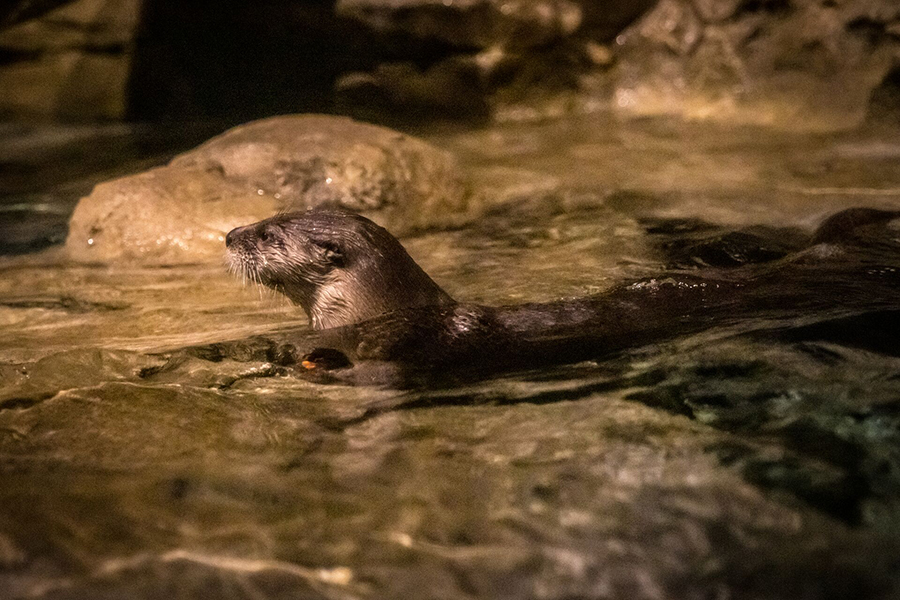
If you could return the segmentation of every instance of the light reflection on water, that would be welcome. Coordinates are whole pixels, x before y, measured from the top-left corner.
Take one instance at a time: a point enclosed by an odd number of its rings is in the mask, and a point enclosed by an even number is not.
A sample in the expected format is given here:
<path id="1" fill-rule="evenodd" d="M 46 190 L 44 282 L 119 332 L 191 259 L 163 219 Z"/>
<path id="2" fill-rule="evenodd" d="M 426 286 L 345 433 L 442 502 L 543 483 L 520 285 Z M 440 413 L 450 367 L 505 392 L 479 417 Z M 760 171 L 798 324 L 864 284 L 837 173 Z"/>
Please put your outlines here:
<path id="1" fill-rule="evenodd" d="M 515 373 L 444 389 L 403 391 L 319 385 L 269 371 L 258 362 L 191 360 L 172 372 L 146 378 L 164 361 L 156 353 L 190 345 L 248 337 L 306 321 L 298 310 L 267 292 L 239 286 L 219 264 L 160 269 L 69 265 L 55 250 L 0 262 L 0 587 L 11 597 L 169 598 L 175 588 L 186 597 L 256 598 L 563 597 L 878 597 L 896 588 L 900 497 L 900 356 L 889 347 L 895 321 L 882 315 L 848 323 L 888 342 L 862 348 L 840 337 L 840 326 L 818 343 L 790 336 L 804 322 L 756 335 L 734 335 L 758 325 L 748 321 L 602 359 L 542 372 Z M 870 133 L 808 136 L 661 122 L 622 124 L 597 121 L 518 126 L 432 136 L 435 143 L 455 150 L 474 168 L 478 188 L 512 198 L 510 206 L 463 230 L 431 233 L 403 241 L 418 262 L 458 299 L 503 304 L 598 293 L 623 280 L 654 275 L 665 267 L 658 239 L 646 233 L 648 219 L 699 219 L 727 228 L 762 225 L 794 228 L 800 237 L 826 215 L 849 206 L 900 207 L 900 169 L 895 142 Z M 900 268 L 900 257 L 878 267 Z M 516 169 L 533 187 L 519 185 Z"/>

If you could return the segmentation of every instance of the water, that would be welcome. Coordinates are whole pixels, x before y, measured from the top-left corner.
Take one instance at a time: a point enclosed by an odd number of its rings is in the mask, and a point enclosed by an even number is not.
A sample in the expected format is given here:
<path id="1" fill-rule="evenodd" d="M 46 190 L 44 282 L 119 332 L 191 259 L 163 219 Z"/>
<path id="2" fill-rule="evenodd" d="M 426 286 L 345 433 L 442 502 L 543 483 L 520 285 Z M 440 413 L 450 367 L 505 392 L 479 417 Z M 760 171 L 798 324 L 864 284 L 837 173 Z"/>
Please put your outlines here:
<path id="1" fill-rule="evenodd" d="M 268 292 L 241 286 L 219 264 L 158 269 L 71 265 L 26 230 L 0 264 L 0 588 L 9 598 L 412 598 L 889 598 L 900 592 L 900 353 L 896 348 L 900 306 L 878 300 L 879 286 L 852 310 L 798 312 L 792 307 L 738 318 L 726 325 L 574 365 L 508 374 L 446 387 L 402 391 L 313 384 L 250 354 L 213 361 L 194 356 L 166 363 L 181 348 L 261 335 L 304 324 L 303 314 Z M 630 279 L 656 276 L 671 266 L 680 223 L 709 223 L 711 234 L 755 226 L 776 241 L 799 245 L 824 216 L 851 206 L 900 207 L 900 148 L 895 133 L 873 131 L 813 135 L 657 121 L 621 123 L 595 119 L 502 127 L 473 132 L 430 132 L 429 140 L 460 153 L 482 193 L 504 203 L 471 227 L 402 240 L 415 259 L 456 298 L 496 305 L 600 293 Z M 887 246 L 869 255 L 875 280 L 889 290 L 900 263 L 889 228 Z M 40 186 L 43 202 L 61 216 L 72 206 L 70 180 Z M 21 232 L 38 212 L 25 176 L 3 201 L 22 205 Z M 79 171 L 79 185 L 147 159 L 127 156 L 120 163 Z M 837 282 L 852 291 L 871 284 L 863 280 Z"/>

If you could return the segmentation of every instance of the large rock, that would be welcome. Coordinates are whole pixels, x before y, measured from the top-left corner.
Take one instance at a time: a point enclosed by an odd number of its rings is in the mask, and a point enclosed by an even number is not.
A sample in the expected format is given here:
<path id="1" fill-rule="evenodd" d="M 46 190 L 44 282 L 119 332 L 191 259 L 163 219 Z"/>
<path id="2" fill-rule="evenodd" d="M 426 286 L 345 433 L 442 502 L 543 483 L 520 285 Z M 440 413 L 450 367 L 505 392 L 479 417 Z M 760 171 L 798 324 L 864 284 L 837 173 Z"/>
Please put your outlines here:
<path id="1" fill-rule="evenodd" d="M 458 225 L 469 216 L 470 204 L 462 176 L 453 157 L 417 139 L 392 130 L 337 117 L 306 115 L 275 117 L 239 126 L 180 156 L 165 167 L 99 184 L 89 196 L 81 199 L 71 219 L 66 247 L 69 257 L 80 262 L 136 261 L 148 264 L 177 264 L 217 259 L 222 256 L 224 235 L 233 227 L 265 218 L 280 210 L 298 210 L 321 205 L 340 206 L 363 213 L 399 234 L 440 226 Z"/>

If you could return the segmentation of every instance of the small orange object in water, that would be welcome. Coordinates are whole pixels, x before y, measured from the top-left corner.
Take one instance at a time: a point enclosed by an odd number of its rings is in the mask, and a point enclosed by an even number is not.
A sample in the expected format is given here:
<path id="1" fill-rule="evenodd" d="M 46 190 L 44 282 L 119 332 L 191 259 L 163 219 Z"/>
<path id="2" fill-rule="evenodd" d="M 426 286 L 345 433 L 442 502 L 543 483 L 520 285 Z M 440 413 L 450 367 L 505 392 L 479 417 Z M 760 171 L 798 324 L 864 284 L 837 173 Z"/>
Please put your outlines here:
<path id="1" fill-rule="evenodd" d="M 316 363 L 308 360 L 301 361 L 301 365 L 307 369 L 313 369 L 317 367 Z"/>

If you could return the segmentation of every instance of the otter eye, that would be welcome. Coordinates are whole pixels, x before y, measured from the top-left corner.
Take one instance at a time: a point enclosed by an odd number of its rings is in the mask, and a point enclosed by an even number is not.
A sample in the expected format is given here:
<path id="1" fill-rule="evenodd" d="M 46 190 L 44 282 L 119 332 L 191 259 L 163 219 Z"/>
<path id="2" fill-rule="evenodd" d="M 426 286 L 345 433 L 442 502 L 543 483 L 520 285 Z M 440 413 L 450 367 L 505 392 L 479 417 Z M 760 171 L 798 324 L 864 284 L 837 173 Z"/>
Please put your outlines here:
<path id="1" fill-rule="evenodd" d="M 256 232 L 257 238 L 261 241 L 265 242 L 269 240 L 271 236 L 270 235 L 267 228 L 263 226 L 258 227 Z"/>

